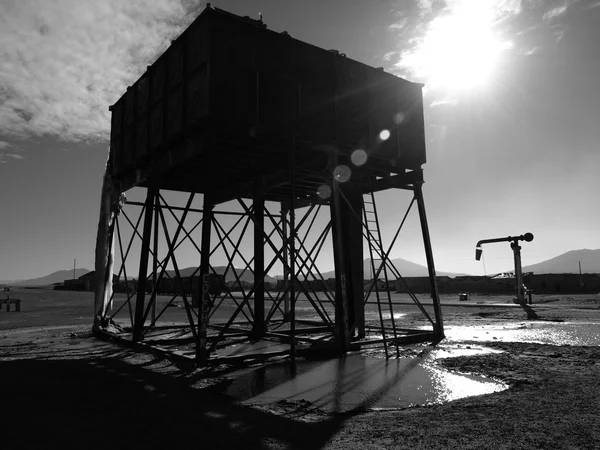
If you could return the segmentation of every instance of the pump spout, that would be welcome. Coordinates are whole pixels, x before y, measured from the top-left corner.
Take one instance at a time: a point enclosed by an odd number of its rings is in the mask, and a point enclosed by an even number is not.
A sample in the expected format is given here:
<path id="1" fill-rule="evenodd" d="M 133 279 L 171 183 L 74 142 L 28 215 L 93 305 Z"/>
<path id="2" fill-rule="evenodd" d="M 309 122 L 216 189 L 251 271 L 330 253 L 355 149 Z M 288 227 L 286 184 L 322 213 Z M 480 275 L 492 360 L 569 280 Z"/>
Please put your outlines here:
<path id="1" fill-rule="evenodd" d="M 476 256 L 475 256 L 477 261 L 479 261 L 481 257 L 482 253 L 482 249 L 480 245 L 480 243 L 478 243 L 476 249 Z"/>

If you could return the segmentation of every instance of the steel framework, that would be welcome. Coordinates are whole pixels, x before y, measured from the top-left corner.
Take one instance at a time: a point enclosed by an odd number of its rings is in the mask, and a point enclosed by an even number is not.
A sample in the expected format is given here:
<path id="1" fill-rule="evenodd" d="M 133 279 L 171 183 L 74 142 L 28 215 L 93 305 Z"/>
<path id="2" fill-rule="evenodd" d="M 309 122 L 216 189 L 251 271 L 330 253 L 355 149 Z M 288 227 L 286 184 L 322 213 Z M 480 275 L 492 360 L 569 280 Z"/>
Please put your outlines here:
<path id="1" fill-rule="evenodd" d="M 390 242 L 384 244 L 376 204 L 376 190 L 358 182 L 338 182 L 334 172 L 329 179 L 322 178 L 322 195 L 309 200 L 299 199 L 292 188 L 287 202 L 265 201 L 264 192 L 257 186 L 253 199 L 240 198 L 218 206 L 204 193 L 202 208 L 193 208 L 196 193 L 189 193 L 184 205 L 171 205 L 158 187 L 147 186 L 144 202 L 126 201 L 120 213 L 113 218 L 118 266 L 117 277 L 124 295 L 112 295 L 105 320 L 116 325 L 111 331 L 101 331 L 103 335 L 205 364 L 288 355 L 293 362 L 296 356 L 310 352 L 340 354 L 367 346 L 382 346 L 387 357 L 398 354 L 398 346 L 409 343 L 442 340 L 443 325 L 422 190 L 422 171 L 378 180 L 380 188 L 394 187 L 412 192 L 412 198 L 398 222 L 396 231 Z M 392 295 L 394 281 L 407 284 L 389 257 L 416 202 L 431 284 L 432 304 L 426 306 L 411 292 L 410 297 L 431 326 L 430 330 L 406 328 L 395 313 Z M 336 277 L 326 280 L 317 261 L 327 247 L 333 250 Z M 183 253 L 188 261 L 191 250 L 199 264 L 183 272 L 177 258 Z M 363 282 L 363 250 L 369 254 L 371 281 Z M 127 268 L 133 262 L 138 264 L 137 280 L 132 280 Z M 283 275 L 275 282 L 268 274 L 282 268 Z M 295 169 L 290 171 L 290 186 L 294 187 Z"/>

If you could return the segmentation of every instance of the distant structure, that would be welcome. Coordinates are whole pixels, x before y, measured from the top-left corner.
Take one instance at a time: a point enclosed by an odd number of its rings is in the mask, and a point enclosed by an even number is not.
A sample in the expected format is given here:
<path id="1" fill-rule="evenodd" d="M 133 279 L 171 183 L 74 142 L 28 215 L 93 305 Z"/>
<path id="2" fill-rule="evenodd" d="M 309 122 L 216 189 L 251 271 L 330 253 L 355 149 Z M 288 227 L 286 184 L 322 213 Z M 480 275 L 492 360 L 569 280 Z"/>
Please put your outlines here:
<path id="1" fill-rule="evenodd" d="M 515 275 L 515 294 L 516 292 L 515 303 L 523 305 L 526 303 L 525 294 L 526 296 L 526 288 L 523 282 L 523 280 L 520 248 L 519 241 L 531 242 L 534 238 L 533 233 L 525 233 L 524 235 L 518 236 L 512 236 L 481 240 L 476 245 L 476 260 L 480 260 L 482 252 L 482 245 L 484 244 L 504 242 L 509 242 L 514 255 Z"/>
<path id="2" fill-rule="evenodd" d="M 595 294 L 600 291 L 600 274 L 552 274 L 523 273 L 523 284 L 536 295 L 567 294 Z M 514 294 L 516 283 L 514 273 L 512 277 L 464 276 L 459 276 L 452 278 L 443 276 L 437 278 L 438 289 L 440 294 L 455 294 L 465 292 L 473 294 L 505 295 Z M 427 277 L 406 277 L 404 281 L 396 280 L 396 291 L 402 293 L 409 292 L 404 283 L 409 285 L 412 293 L 429 293 L 429 281 Z"/>
<path id="3" fill-rule="evenodd" d="M 398 346 L 406 343 L 442 340 L 444 333 L 422 187 L 424 181 L 422 165 L 426 162 L 422 86 L 350 59 L 340 52 L 324 50 L 268 29 L 262 21 L 239 16 L 208 6 L 112 107 L 111 145 L 102 204 L 111 208 L 98 230 L 98 269 L 108 274 L 113 257 L 118 278 L 131 278 L 128 262 L 134 261 L 138 279 L 136 292 L 123 299 L 112 296 L 107 276 L 98 284 L 95 329 L 102 334 L 114 323 L 124 328 L 124 333 L 112 331 L 111 337 L 138 342 L 204 364 L 289 353 L 292 362 L 297 354 L 320 350 L 338 354 L 367 345 L 383 345 L 386 355 L 399 354 Z M 426 310 L 413 294 L 414 305 L 432 325 L 427 331 L 400 325 L 390 295 L 391 280 L 402 278 L 388 258 L 409 213 L 417 214 L 427 263 L 433 308 Z M 406 200 L 399 198 L 391 207 L 400 212 L 394 237 L 383 243 L 376 204 L 376 193 L 392 189 L 408 193 Z M 190 295 L 177 260 L 184 249 L 198 254 L 197 275 L 202 281 Z M 325 281 L 315 264 L 324 247 L 332 249 L 336 271 L 333 285 Z M 213 261 L 216 255 L 227 260 L 226 275 L 232 273 L 237 282 L 229 286 L 217 282 Z M 279 292 L 265 289 L 265 275 L 280 267 L 283 273 Z M 170 270 L 177 293 L 159 299 L 157 289 Z M 366 252 L 370 256 L 374 281 L 365 293 L 362 266 Z M 124 201 L 122 194 L 135 187 L 145 189 L 145 202 Z M 189 194 L 186 204 L 175 204 L 162 194 L 165 189 Z M 203 208 L 193 207 L 194 197 L 202 194 Z M 253 283 L 241 280 L 242 273 L 252 273 Z M 373 311 L 376 321 L 366 321 L 366 311 Z M 312 288 L 313 281 L 325 288 L 317 294 Z M 245 340 L 245 352 L 231 346 Z M 170 308 L 179 297 L 184 308 Z M 106 308 L 114 300 L 114 311 Z"/>
<path id="4" fill-rule="evenodd" d="M 54 290 L 62 290 L 85 291 L 95 291 L 97 287 L 98 281 L 95 271 L 91 271 L 77 278 L 64 280 L 62 284 L 55 286 Z M 113 274 L 113 278 L 112 282 L 114 285 L 118 285 L 119 281 L 117 276 Z"/>

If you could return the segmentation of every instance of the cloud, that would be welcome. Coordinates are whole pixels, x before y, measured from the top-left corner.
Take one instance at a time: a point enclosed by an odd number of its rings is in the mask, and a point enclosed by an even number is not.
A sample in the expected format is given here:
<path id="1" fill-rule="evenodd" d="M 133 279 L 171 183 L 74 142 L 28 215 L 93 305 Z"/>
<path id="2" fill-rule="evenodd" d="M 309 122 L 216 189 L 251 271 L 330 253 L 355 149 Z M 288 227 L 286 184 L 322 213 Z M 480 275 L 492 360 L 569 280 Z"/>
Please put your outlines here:
<path id="1" fill-rule="evenodd" d="M 548 11 L 543 15 L 543 19 L 546 21 L 550 21 L 562 15 L 566 12 L 567 8 L 566 4 L 559 6 Z"/>
<path id="2" fill-rule="evenodd" d="M 0 164 L 6 164 L 8 159 L 23 159 L 23 156 L 19 152 L 21 151 L 17 147 L 7 142 L 0 140 Z"/>
<path id="3" fill-rule="evenodd" d="M 51 135 L 66 141 L 95 141 L 107 139 L 110 128 L 108 106 L 114 103 L 129 85 L 141 75 L 145 69 L 193 19 L 204 2 L 192 0 L 51 0 L 1 0 L 0 5 L 0 129 L 3 135 L 23 139 L 33 136 Z"/>

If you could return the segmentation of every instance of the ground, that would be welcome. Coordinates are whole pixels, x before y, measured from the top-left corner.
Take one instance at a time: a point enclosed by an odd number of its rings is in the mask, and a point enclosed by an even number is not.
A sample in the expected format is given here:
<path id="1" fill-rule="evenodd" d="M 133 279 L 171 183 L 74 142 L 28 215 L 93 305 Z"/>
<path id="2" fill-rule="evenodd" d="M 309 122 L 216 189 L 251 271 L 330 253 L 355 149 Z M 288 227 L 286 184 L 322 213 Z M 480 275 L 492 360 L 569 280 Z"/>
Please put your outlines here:
<path id="1" fill-rule="evenodd" d="M 63 448 L 255 448 L 274 449 L 295 448 L 318 449 L 428 449 L 439 448 L 506 449 L 557 448 L 590 449 L 600 448 L 600 347 L 488 341 L 484 345 L 504 352 L 444 359 L 438 363 L 462 373 L 479 373 L 505 382 L 511 387 L 501 392 L 458 400 L 444 404 L 390 411 L 331 414 L 316 410 L 304 402 L 282 402 L 265 406 L 254 406 L 236 402 L 222 395 L 219 385 L 222 376 L 231 371 L 231 367 L 216 368 L 208 380 L 202 371 L 148 354 L 138 353 L 93 339 L 85 315 L 73 306 L 67 313 L 56 306 L 49 314 L 25 313 L 0 313 L 0 443 L 1 449 L 50 447 Z M 482 299 L 481 307 L 448 306 L 443 309 L 446 326 L 466 325 L 556 322 L 560 321 L 600 323 L 600 303 L 597 296 L 539 297 L 530 308 L 490 307 L 486 304 L 495 299 Z M 476 344 L 464 339 L 459 345 L 468 346 Z"/>

